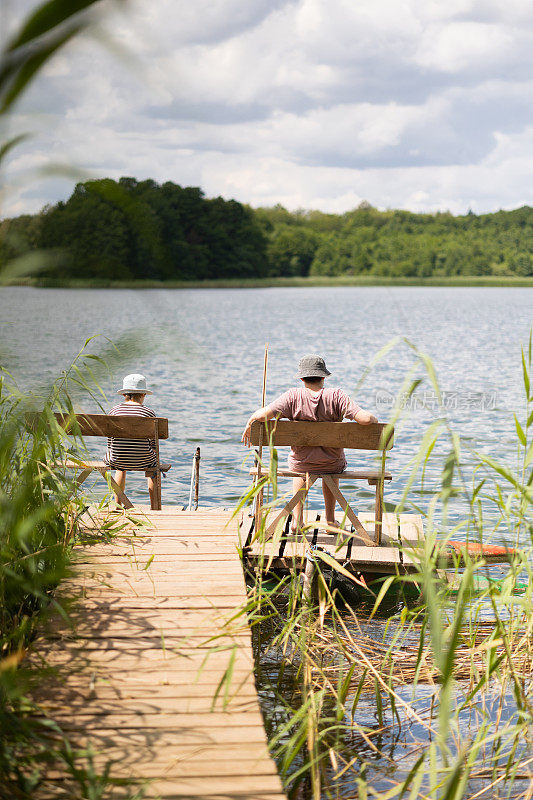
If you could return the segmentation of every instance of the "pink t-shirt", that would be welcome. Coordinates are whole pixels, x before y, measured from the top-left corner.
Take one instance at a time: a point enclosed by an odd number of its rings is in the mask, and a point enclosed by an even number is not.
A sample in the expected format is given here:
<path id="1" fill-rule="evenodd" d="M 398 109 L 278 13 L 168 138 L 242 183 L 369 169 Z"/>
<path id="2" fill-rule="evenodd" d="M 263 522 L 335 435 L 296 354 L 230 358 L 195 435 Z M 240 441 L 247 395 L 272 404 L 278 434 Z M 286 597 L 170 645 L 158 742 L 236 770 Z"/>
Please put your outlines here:
<path id="1" fill-rule="evenodd" d="M 296 387 L 288 390 L 273 401 L 267 408 L 277 417 L 306 421 L 341 421 L 345 418 L 352 420 L 361 409 L 341 388 L 324 388 L 315 393 L 304 387 Z M 300 472 L 321 472 L 334 473 L 341 472 L 347 467 L 343 448 L 327 448 L 317 447 L 292 447 L 288 459 L 289 469 Z"/>

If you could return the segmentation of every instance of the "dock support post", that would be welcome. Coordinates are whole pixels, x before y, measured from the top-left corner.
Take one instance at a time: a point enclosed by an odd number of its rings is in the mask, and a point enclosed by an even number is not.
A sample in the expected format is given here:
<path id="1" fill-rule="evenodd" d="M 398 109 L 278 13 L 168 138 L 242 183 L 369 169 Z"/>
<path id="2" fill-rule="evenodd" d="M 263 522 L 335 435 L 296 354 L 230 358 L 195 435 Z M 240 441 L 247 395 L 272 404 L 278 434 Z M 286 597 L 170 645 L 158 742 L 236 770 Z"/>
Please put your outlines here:
<path id="1" fill-rule="evenodd" d="M 200 447 L 197 447 L 195 455 L 195 491 L 194 489 L 195 497 L 195 510 L 198 510 L 199 498 L 199 490 L 200 468 Z"/>
<path id="2" fill-rule="evenodd" d="M 189 499 L 187 510 L 190 511 L 193 509 L 193 493 L 194 491 L 195 505 L 194 511 L 198 509 L 199 478 L 200 448 L 197 446 L 192 465 L 190 486 Z"/>
<path id="3" fill-rule="evenodd" d="M 316 547 L 318 539 L 318 534 L 319 530 L 318 526 L 313 530 L 312 545 L 314 547 Z M 316 518 L 316 522 L 320 522 L 320 514 L 317 514 Z"/>
<path id="4" fill-rule="evenodd" d="M 281 558 L 283 557 L 290 530 L 290 525 L 292 518 L 292 514 L 289 514 L 287 518 L 285 528 L 283 533 L 280 539 L 280 544 L 278 553 L 278 557 Z"/>

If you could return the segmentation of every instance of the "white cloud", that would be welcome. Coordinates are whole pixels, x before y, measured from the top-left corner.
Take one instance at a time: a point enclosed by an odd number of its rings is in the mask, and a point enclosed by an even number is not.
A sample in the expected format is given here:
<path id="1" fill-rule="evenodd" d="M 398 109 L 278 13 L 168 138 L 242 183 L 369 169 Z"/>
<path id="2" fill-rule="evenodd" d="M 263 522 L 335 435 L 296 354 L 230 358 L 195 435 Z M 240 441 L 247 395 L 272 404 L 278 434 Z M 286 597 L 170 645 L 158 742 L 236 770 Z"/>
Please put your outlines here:
<path id="1" fill-rule="evenodd" d="M 313 58 L 317 55 L 334 59 L 351 61 L 376 54 L 376 45 L 380 52 L 386 49 L 397 52 L 408 42 L 414 41 L 420 33 L 421 23 L 414 7 L 414 3 L 407 0 L 378 0 L 355 3 L 351 0 L 338 0 L 332 4 L 322 0 L 303 0 L 296 13 L 296 30 L 308 54 Z"/>
<path id="2" fill-rule="evenodd" d="M 141 39 L 146 43 L 146 33 L 151 46 L 160 50 L 163 43 L 169 49 L 181 47 L 188 44 L 213 43 L 233 38 L 247 30 L 255 27 L 277 9 L 287 4 L 288 0 L 254 0 L 247 2 L 240 0 L 225 0 L 221 3 L 210 0 L 196 0 L 189 2 L 182 0 L 156 0 L 148 4 L 143 0 L 132 0 L 126 15 L 135 17 L 135 24 L 131 27 L 127 26 L 122 32 L 123 41 L 138 46 Z"/>
<path id="3" fill-rule="evenodd" d="M 477 68 L 499 62 L 510 54 L 513 44 L 513 38 L 510 31 L 501 25 L 469 21 L 451 22 L 443 27 L 432 25 L 425 30 L 414 56 L 414 62 L 422 66 L 452 72 L 458 72 L 472 67 Z"/>
<path id="4" fill-rule="evenodd" d="M 71 163 L 99 175 L 133 175 L 202 186 L 208 195 L 220 194 L 254 204 L 284 203 L 290 207 L 314 207 L 342 211 L 365 199 L 380 207 L 406 207 L 419 210 L 443 208 L 458 211 L 512 207 L 532 200 L 527 175 L 532 122 L 529 101 L 533 85 L 525 79 L 533 57 L 532 27 L 526 0 L 511 0 L 503 7 L 499 0 L 335 0 L 218 0 L 154 0 L 150 3 L 134 0 L 127 13 L 115 10 L 107 19 L 107 34 L 134 55 L 134 69 L 90 38 L 75 43 L 49 66 L 12 122 L 13 130 L 36 130 L 35 139 L 21 148 L 11 159 L 9 181 L 14 187 L 17 174 L 46 159 Z M 12 189 L 3 213 L 34 210 L 68 192 L 66 181 L 47 181 L 38 189 Z"/>
<path id="5" fill-rule="evenodd" d="M 341 212 L 354 207 L 364 199 L 381 208 L 403 208 L 419 211 L 449 210 L 455 213 L 464 213 L 470 208 L 478 214 L 489 209 L 512 208 L 524 204 L 533 205 L 533 188 L 530 177 L 533 167 L 533 129 L 514 136 L 498 136 L 497 155 L 492 153 L 478 164 L 464 166 L 355 169 L 298 165 L 273 158 L 261 158 L 254 160 L 237 155 L 228 157 L 224 168 L 212 156 L 206 157 L 201 172 L 204 184 L 210 193 L 215 193 L 214 188 L 227 197 L 246 194 L 253 205 L 270 205 L 280 202 L 291 208 L 318 208 L 332 212 Z"/>

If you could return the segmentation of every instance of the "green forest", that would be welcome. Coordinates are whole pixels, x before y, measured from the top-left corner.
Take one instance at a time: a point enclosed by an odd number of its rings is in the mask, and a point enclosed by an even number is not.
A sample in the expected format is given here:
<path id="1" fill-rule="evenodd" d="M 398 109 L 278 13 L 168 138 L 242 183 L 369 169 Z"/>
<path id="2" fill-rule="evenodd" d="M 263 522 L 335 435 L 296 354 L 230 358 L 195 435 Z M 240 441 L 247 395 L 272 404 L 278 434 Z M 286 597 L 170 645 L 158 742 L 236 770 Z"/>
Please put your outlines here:
<path id="1" fill-rule="evenodd" d="M 367 203 L 341 215 L 315 211 L 289 211 L 281 206 L 255 209 L 232 200 L 206 198 L 200 188 L 124 177 L 117 181 L 106 179 L 78 183 L 68 201 L 45 207 L 40 213 L 3 220 L 0 224 L 0 258 L 3 264 L 28 252 L 39 251 L 45 254 L 47 267 L 40 274 L 41 281 L 59 283 L 75 279 L 101 283 L 107 281 L 190 281 L 290 277 L 374 276 L 384 278 L 444 278 L 456 276 L 533 277 L 533 209 L 527 206 L 511 211 L 455 216 L 447 212 L 420 214 L 402 210 L 379 211 Z"/>

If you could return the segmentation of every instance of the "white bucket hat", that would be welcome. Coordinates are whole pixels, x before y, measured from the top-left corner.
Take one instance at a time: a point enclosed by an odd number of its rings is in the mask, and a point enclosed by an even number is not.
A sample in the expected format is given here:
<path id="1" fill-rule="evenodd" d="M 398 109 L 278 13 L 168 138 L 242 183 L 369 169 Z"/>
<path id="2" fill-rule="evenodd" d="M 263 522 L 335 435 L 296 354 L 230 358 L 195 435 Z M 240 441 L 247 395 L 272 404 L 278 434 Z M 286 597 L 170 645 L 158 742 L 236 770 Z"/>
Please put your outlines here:
<path id="1" fill-rule="evenodd" d="M 152 394 L 152 391 L 147 389 L 145 376 L 141 374 L 128 374 L 123 380 L 123 385 L 122 389 L 117 390 L 117 394 L 128 394 L 132 393 L 141 394 Z"/>

